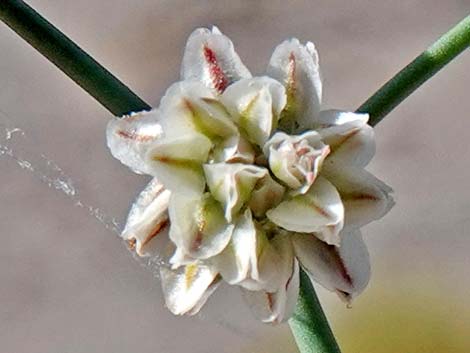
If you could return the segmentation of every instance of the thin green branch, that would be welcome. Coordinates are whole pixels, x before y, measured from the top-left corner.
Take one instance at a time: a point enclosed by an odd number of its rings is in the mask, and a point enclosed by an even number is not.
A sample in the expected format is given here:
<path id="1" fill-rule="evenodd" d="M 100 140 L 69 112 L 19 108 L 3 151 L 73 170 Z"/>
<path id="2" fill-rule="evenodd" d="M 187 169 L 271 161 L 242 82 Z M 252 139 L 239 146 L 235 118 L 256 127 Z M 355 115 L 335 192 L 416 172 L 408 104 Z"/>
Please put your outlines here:
<path id="1" fill-rule="evenodd" d="M 296 309 L 294 314 L 289 323 L 299 349 L 301 353 L 341 353 L 327 319 L 323 311 L 314 289 L 307 274 L 301 269 L 300 276 L 300 291 Z"/>
<path id="2" fill-rule="evenodd" d="M 66 74 L 114 115 L 119 116 L 132 111 L 138 111 L 151 108 L 141 99 L 126 86 L 44 18 L 22 1 L 14 0 L 0 0 L 0 19 Z"/>
<path id="3" fill-rule="evenodd" d="M 367 112 L 370 116 L 369 124 L 374 126 L 382 120 L 385 116 L 426 81 L 457 56 L 470 46 L 470 16 L 468 16 L 446 33 L 385 84 L 372 96 L 363 104 L 358 109 L 359 112 Z"/>
<path id="4" fill-rule="evenodd" d="M 16 0 L 0 0 L 0 18 L 16 32 L 57 66 L 111 112 L 115 115 L 122 115 L 131 111 L 137 111 L 151 108 L 146 103 L 69 39 L 22 1 Z M 470 15 L 452 29 L 387 83 L 357 110 L 370 113 L 370 125 L 375 125 L 390 111 L 423 83 L 470 45 Z M 289 322 L 301 353 L 340 353 L 340 351 L 314 290 L 307 275 L 301 270 L 300 294 L 295 314 Z"/>

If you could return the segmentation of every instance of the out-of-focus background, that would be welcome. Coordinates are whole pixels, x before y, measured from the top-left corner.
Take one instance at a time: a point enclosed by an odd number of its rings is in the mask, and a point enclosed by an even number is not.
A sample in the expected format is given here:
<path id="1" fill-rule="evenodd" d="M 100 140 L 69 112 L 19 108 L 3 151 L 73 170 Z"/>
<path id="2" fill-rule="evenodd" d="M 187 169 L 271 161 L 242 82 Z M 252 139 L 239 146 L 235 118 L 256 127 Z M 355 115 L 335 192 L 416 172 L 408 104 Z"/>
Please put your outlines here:
<path id="1" fill-rule="evenodd" d="M 0 26 L 0 351 L 20 353 L 137 352 L 141 353 L 212 352 L 236 353 L 297 352 L 287 325 L 267 327 L 253 319 L 234 288 L 224 288 L 213 296 L 201 314 L 193 318 L 175 318 L 164 308 L 160 286 L 149 264 L 135 260 L 112 230 L 124 221 L 130 203 L 148 179 L 135 175 L 112 158 L 105 146 L 105 128 L 110 114 L 2 23 Z M 344 353 L 453 353 L 470 351 L 470 158 L 470 101 L 469 97 L 470 55 L 468 51 L 416 92 L 376 127 L 377 154 L 369 169 L 395 189 L 396 206 L 384 219 L 362 229 L 371 255 L 373 274 L 368 290 L 348 309 L 333 294 L 318 290 Z M 338 1 L 290 1 L 88 0 L 76 1 L 32 0 L 28 2 L 147 101 L 155 106 L 169 84 L 178 79 L 179 65 L 187 36 L 198 26 L 215 24 L 233 40 L 239 54 L 253 73 L 262 73 L 274 47 L 288 36 L 314 41 L 321 55 L 325 107 L 355 109 L 375 90 L 441 34 L 470 12 L 470 0 Z"/>

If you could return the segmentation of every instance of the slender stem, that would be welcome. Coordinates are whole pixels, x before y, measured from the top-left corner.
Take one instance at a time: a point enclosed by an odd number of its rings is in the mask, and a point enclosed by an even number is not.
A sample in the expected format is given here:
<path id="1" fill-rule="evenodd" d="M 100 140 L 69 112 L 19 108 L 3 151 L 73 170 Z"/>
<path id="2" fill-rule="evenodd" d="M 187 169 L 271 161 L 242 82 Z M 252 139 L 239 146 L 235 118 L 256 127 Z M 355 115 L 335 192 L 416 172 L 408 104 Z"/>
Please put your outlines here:
<path id="1" fill-rule="evenodd" d="M 63 71 L 105 107 L 115 115 L 151 108 L 116 78 L 53 26 L 22 1 L 16 0 L 0 0 L 0 18 L 16 32 Z M 452 29 L 395 76 L 361 106 L 357 111 L 367 112 L 371 115 L 370 125 L 375 125 L 390 111 L 423 83 L 470 45 L 470 15 Z M 341 353 L 314 290 L 307 275 L 302 270 L 300 276 L 300 294 L 295 313 L 289 322 L 301 353 Z"/>
<path id="2" fill-rule="evenodd" d="M 359 107 L 358 111 L 363 112 L 368 112 L 370 116 L 369 124 L 374 126 L 379 122 L 392 110 L 421 85 L 435 74 L 453 59 L 470 46 L 470 16 L 468 16 L 446 33 L 385 84 L 372 96 L 363 104 Z"/>
<path id="3" fill-rule="evenodd" d="M 151 108 L 141 99 L 114 76 L 44 18 L 22 1 L 14 0 L 0 0 L 0 19 L 4 22 L 19 35 L 53 63 L 113 114 L 119 116 L 132 111 L 138 111 Z"/>
<path id="4" fill-rule="evenodd" d="M 302 269 L 300 275 L 300 291 L 296 309 L 294 314 L 289 321 L 289 323 L 299 349 L 301 353 L 341 353 L 323 310 L 308 276 Z"/>

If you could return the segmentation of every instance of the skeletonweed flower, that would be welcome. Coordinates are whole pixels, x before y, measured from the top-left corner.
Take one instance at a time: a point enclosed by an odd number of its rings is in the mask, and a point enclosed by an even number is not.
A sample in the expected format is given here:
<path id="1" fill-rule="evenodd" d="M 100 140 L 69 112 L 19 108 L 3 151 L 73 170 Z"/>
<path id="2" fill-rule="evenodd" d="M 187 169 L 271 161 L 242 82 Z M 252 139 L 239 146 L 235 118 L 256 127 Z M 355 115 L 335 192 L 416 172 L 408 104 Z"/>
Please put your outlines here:
<path id="1" fill-rule="evenodd" d="M 269 62 L 265 75 L 253 77 L 235 52 L 232 42 L 215 27 L 195 30 L 189 38 L 184 55 L 180 80 L 169 88 L 157 109 L 136 113 L 112 120 L 107 129 L 108 146 L 115 157 L 136 172 L 151 175 L 153 179 L 134 203 L 122 235 L 140 256 L 150 256 L 171 250 L 167 266 L 161 266 L 161 281 L 167 307 L 175 314 L 195 314 L 221 282 L 239 286 L 246 301 L 263 322 L 277 323 L 288 319 L 293 311 L 299 291 L 299 265 L 315 281 L 349 301 L 362 291 L 368 283 L 370 272 L 368 254 L 360 233 L 360 227 L 383 216 L 392 206 L 391 189 L 364 169 L 375 152 L 374 131 L 367 123 L 369 115 L 335 110 L 321 111 L 322 85 L 319 72 L 318 55 L 313 43 L 302 44 L 296 39 L 287 40 L 276 48 Z M 156 242 L 161 238 L 169 239 L 164 251 Z"/>

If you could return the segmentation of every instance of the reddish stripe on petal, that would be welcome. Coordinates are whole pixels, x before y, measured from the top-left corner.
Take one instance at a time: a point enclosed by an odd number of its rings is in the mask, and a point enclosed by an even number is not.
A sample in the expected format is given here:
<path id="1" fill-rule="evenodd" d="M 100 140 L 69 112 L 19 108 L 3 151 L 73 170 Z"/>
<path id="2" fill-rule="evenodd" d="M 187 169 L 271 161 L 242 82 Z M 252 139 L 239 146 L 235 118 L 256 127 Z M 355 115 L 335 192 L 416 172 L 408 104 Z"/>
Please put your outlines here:
<path id="1" fill-rule="evenodd" d="M 169 225 L 169 219 L 167 218 L 156 224 L 156 225 L 152 231 L 145 239 L 142 243 L 142 247 L 145 245 L 156 236 Z"/>
<path id="2" fill-rule="evenodd" d="M 154 193 L 152 199 L 153 197 L 153 201 L 154 200 L 164 192 L 165 190 L 163 186 L 163 184 L 159 184 L 153 191 Z"/>
<path id="3" fill-rule="evenodd" d="M 296 74 L 296 58 L 293 52 L 291 52 L 289 56 L 289 69 L 286 90 L 287 88 L 288 101 L 291 100 L 289 103 L 290 104 L 294 103 L 291 101 L 294 99 L 296 91 L 296 82 L 295 78 Z"/>
<path id="4" fill-rule="evenodd" d="M 125 130 L 120 130 L 116 132 L 117 134 L 118 135 L 123 138 L 133 140 L 139 142 L 148 142 L 154 139 L 156 137 L 152 135 L 140 135 L 133 132 L 123 131 Z"/>
<path id="5" fill-rule="evenodd" d="M 349 200 L 347 201 L 354 200 L 359 201 L 361 200 L 374 201 L 378 201 L 382 200 L 378 197 L 374 195 L 363 193 L 346 193 L 342 194 L 342 200 Z"/>
<path id="6" fill-rule="evenodd" d="M 339 270 L 341 276 L 349 285 L 353 286 L 353 281 L 350 275 L 347 270 L 346 266 L 343 261 L 340 255 L 338 250 L 336 246 L 331 246 L 332 251 L 334 256 L 337 267 Z"/>
<path id="7" fill-rule="evenodd" d="M 203 237 L 203 233 L 201 231 L 197 231 L 196 236 L 194 240 L 191 248 L 193 251 L 197 251 L 200 247 L 202 244 Z"/>
<path id="8" fill-rule="evenodd" d="M 220 105 L 219 101 L 216 99 L 208 97 L 203 97 L 200 99 L 206 103 L 215 105 L 218 104 Z"/>
<path id="9" fill-rule="evenodd" d="M 324 217 L 329 219 L 331 216 L 325 209 L 319 206 L 314 203 L 308 203 L 308 205 Z"/>
<path id="10" fill-rule="evenodd" d="M 267 291 L 266 295 L 268 303 L 268 307 L 271 312 L 273 311 L 274 306 L 274 302 L 273 293 L 268 293 Z"/>
<path id="11" fill-rule="evenodd" d="M 285 290 L 287 291 L 292 280 L 295 273 L 295 270 L 293 269 L 292 275 L 289 277 L 285 285 Z M 293 261 L 293 266 L 294 268 L 295 264 Z"/>
<path id="12" fill-rule="evenodd" d="M 216 56 L 213 50 L 208 47 L 209 46 L 204 46 L 203 51 L 205 60 L 208 63 L 210 76 L 213 84 L 216 90 L 221 93 L 225 90 L 229 83 L 222 69 L 219 64 Z"/>
<path id="13" fill-rule="evenodd" d="M 349 310 L 352 306 L 351 305 L 351 294 L 340 290 L 338 289 L 336 289 L 336 293 L 337 293 L 341 300 L 345 301 L 347 303 L 347 307 Z"/>

